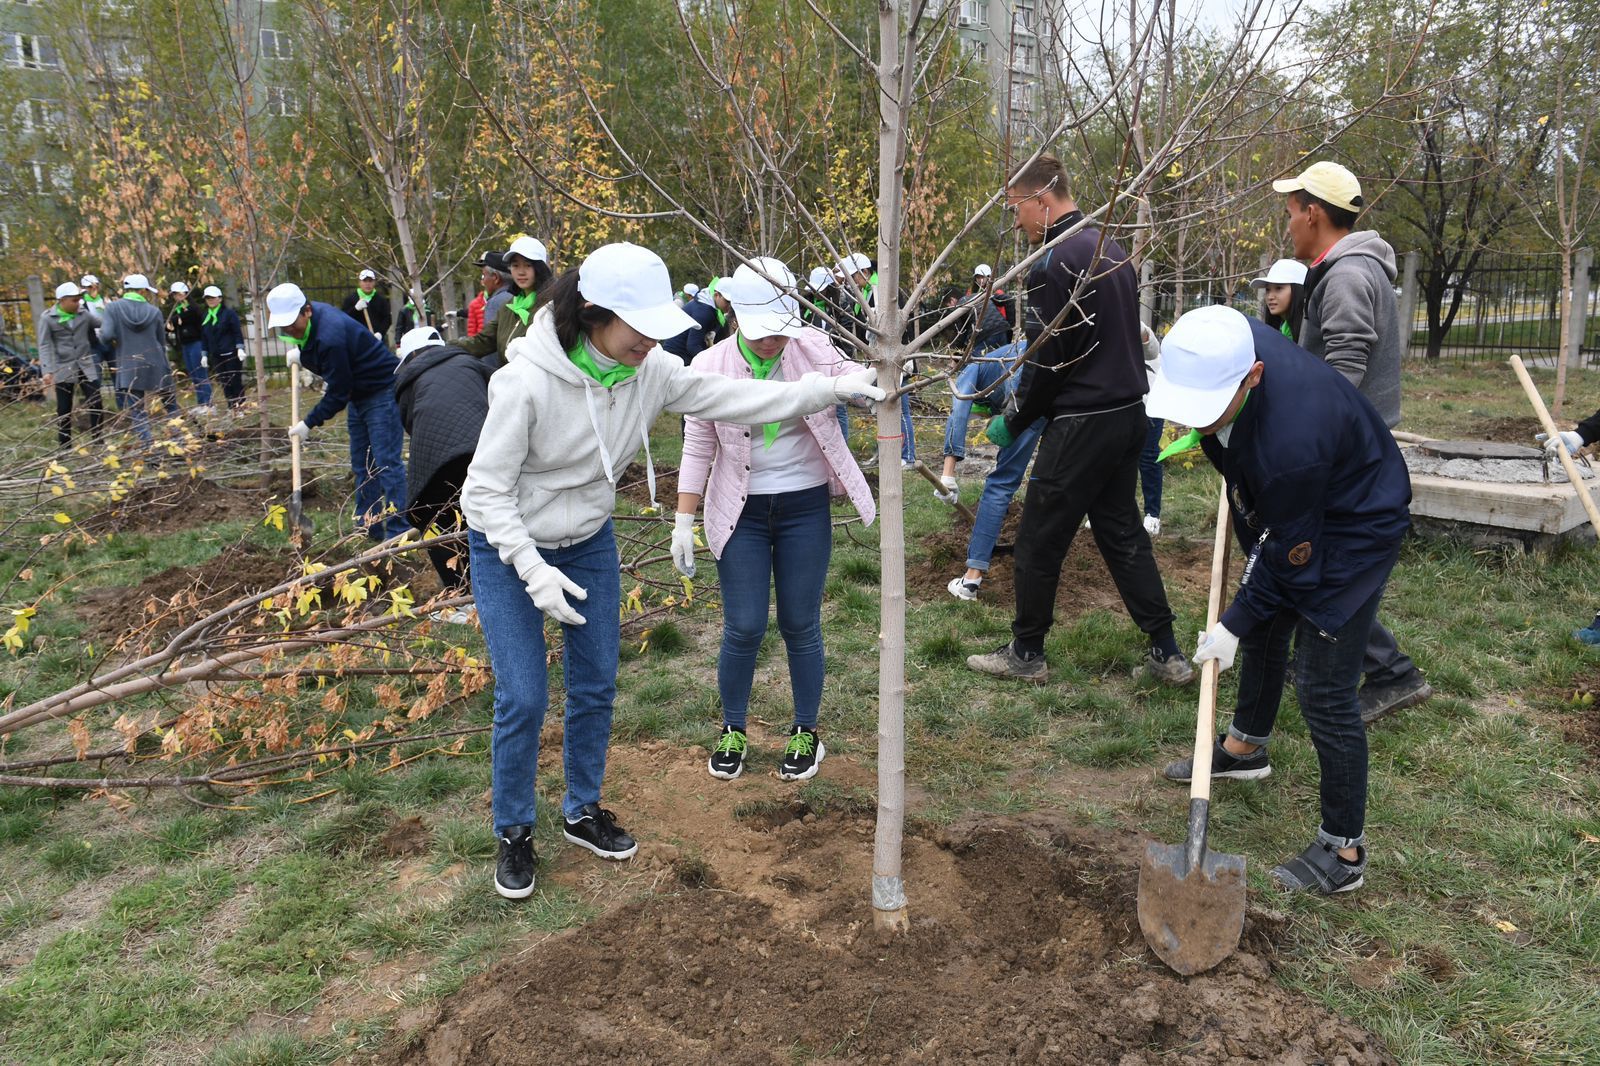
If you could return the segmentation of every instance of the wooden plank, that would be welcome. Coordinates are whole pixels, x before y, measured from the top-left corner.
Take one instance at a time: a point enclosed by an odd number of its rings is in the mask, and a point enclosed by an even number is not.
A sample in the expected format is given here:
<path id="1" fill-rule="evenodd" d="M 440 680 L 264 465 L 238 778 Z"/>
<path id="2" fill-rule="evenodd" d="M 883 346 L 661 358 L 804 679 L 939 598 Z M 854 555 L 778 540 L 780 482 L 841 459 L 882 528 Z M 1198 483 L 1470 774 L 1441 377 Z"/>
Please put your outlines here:
<path id="1" fill-rule="evenodd" d="M 1561 534 L 1584 524 L 1588 520 L 1581 503 L 1566 484 L 1514 484 L 1466 481 L 1427 475 L 1413 475 L 1411 479 L 1413 496 L 1411 510 L 1413 515 L 1449 521 L 1458 521 L 1538 533 Z"/>

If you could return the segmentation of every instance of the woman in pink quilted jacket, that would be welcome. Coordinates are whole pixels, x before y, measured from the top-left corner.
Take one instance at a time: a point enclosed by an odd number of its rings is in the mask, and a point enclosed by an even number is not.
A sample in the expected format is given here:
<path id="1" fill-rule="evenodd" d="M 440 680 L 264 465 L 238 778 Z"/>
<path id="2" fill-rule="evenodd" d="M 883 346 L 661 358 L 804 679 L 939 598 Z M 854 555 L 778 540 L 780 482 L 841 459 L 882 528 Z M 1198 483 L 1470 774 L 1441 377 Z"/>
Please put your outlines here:
<path id="1" fill-rule="evenodd" d="M 875 501 L 831 411 L 754 427 L 687 417 L 672 550 L 675 566 L 686 576 L 694 576 L 695 515 L 704 499 L 706 540 L 717 564 L 724 608 L 724 627 L 718 665 L 718 683 L 723 712 L 721 734 L 707 765 L 712 776 L 729 781 L 742 774 L 747 751 L 746 720 L 757 654 L 766 632 L 771 589 L 775 586 L 778 625 L 787 650 L 795 714 L 778 770 L 781 780 L 803 780 L 814 776 L 826 753 L 817 728 L 824 674 L 821 603 L 832 543 L 830 497 L 847 495 L 866 524 L 875 520 Z M 861 369 L 835 349 L 824 333 L 801 323 L 792 274 L 780 260 L 762 257 L 742 266 L 720 287 L 733 305 L 738 331 L 694 358 L 692 369 L 737 378 L 796 380 L 809 371 L 838 377 Z"/>

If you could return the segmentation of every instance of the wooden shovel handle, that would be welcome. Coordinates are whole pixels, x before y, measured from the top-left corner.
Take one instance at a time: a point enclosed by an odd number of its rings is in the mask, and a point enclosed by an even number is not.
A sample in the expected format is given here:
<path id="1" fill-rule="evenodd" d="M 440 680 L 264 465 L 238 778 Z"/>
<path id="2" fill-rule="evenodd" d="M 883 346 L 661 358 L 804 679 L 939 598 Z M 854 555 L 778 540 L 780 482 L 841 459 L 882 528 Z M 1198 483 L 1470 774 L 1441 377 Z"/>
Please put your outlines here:
<path id="1" fill-rule="evenodd" d="M 291 451 L 291 488 L 298 497 L 302 489 L 301 442 L 298 435 L 290 433 Z M 300 422 L 300 407 L 298 395 L 299 366 L 290 365 L 291 384 L 290 395 L 290 410 L 291 428 Z"/>
<path id="2" fill-rule="evenodd" d="M 1513 354 L 1508 360 L 1541 422 L 1548 439 L 1555 442 L 1558 456 L 1573 488 L 1586 511 L 1596 533 L 1600 536 L 1600 513 L 1584 480 L 1581 476 L 1544 403 L 1542 398 L 1519 356 Z"/>
<path id="3" fill-rule="evenodd" d="M 1220 666 L 1215 659 L 1202 664 L 1200 676 L 1195 748 L 1192 766 L 1190 798 L 1209 801 L 1213 747 L 1215 742 L 1215 725 L 1216 703 Z M 1219 621 L 1227 582 L 1231 547 L 1231 512 L 1226 481 L 1220 489 L 1207 609 L 1207 631 Z"/>

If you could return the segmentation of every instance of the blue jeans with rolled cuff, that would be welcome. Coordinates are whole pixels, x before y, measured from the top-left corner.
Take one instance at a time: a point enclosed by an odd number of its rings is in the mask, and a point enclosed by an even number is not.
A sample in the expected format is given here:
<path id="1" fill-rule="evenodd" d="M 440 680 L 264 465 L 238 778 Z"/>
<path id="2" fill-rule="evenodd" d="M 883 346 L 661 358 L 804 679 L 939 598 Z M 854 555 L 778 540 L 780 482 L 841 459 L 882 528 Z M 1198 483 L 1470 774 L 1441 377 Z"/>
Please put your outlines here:
<path id="1" fill-rule="evenodd" d="M 491 740 L 493 825 L 497 836 L 514 826 L 534 824 L 536 805 L 536 776 L 540 738 L 549 699 L 544 617 L 530 597 L 521 578 L 479 531 L 469 531 L 470 572 L 474 598 L 495 677 L 494 712 Z M 597 533 L 582 542 L 562 548 L 540 548 L 542 558 L 587 592 L 586 600 L 567 602 L 587 621 L 583 626 L 562 625 L 562 661 L 565 692 L 563 755 L 566 789 L 562 804 L 565 817 L 576 820 L 585 804 L 599 803 L 610 736 L 619 658 L 620 581 L 618 555 L 609 519 Z"/>
<path id="2" fill-rule="evenodd" d="M 347 416 L 352 470 L 356 481 L 355 498 L 356 520 L 367 527 L 369 538 L 380 542 L 412 528 L 403 516 L 406 506 L 406 474 L 402 454 L 404 431 L 392 388 L 383 390 L 348 401 Z"/>
<path id="3" fill-rule="evenodd" d="M 1294 610 L 1285 610 L 1241 638 L 1237 707 L 1226 733 L 1246 743 L 1262 745 L 1269 741 L 1279 710 L 1283 688 L 1288 676 L 1291 643 L 1295 650 L 1294 678 L 1299 704 L 1319 760 L 1322 823 L 1317 838 L 1340 848 L 1362 845 L 1367 794 L 1368 754 L 1366 730 L 1360 716 L 1358 694 L 1367 639 L 1383 593 L 1380 587 L 1335 633 L 1327 634 Z"/>

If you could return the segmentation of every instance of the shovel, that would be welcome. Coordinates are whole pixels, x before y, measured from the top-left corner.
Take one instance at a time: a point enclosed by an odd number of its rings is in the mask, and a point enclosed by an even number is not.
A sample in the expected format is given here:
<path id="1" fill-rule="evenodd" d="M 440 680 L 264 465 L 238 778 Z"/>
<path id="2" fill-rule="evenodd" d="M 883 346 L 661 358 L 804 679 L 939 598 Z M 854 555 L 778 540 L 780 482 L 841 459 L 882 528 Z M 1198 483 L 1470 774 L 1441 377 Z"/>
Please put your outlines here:
<path id="1" fill-rule="evenodd" d="M 1214 659 L 1203 664 L 1200 682 L 1187 837 L 1183 845 L 1148 844 L 1141 864 L 1136 907 L 1141 931 L 1153 951 L 1178 974 L 1188 976 L 1211 969 L 1236 950 L 1242 934 L 1246 897 L 1244 857 L 1208 851 L 1207 843 L 1212 757 L 1215 740 L 1215 709 L 1219 664 Z M 1207 612 L 1207 630 L 1218 622 L 1227 575 L 1232 519 L 1225 484 L 1219 502 Z"/>
<path id="2" fill-rule="evenodd" d="M 288 507 L 291 539 L 297 549 L 301 549 L 313 533 L 312 520 L 303 512 L 302 488 L 301 441 L 299 435 L 291 434 L 291 492 Z M 299 366 L 290 366 L 291 379 L 290 402 L 291 427 L 300 422 L 299 386 Z"/>

